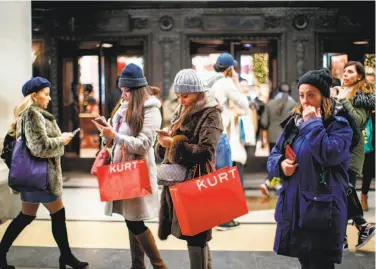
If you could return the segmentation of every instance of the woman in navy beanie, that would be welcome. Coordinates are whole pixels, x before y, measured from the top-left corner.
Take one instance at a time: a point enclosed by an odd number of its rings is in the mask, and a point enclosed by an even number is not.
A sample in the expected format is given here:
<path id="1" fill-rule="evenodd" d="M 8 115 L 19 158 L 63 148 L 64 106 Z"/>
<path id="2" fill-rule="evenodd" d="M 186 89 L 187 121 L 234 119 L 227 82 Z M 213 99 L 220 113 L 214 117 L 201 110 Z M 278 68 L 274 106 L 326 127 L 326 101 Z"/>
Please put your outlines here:
<path id="1" fill-rule="evenodd" d="M 347 168 L 351 156 L 350 149 L 353 132 L 346 118 L 339 116 L 336 107 L 336 101 L 330 98 L 330 88 L 332 80 L 328 70 L 324 69 L 309 71 L 300 78 L 298 84 L 299 98 L 300 102 L 290 116 L 280 124 L 283 130 L 268 159 L 267 166 L 270 177 L 280 177 L 283 183 L 275 210 L 275 218 L 277 225 L 274 247 L 276 254 L 298 258 L 302 269 L 334 269 L 334 263 L 342 263 L 342 249 L 347 222 L 347 202 L 345 186 L 343 182 L 348 182 Z"/>
<path id="2" fill-rule="evenodd" d="M 15 118 L 8 132 L 8 135 L 19 139 L 23 132 L 26 138 L 26 144 L 32 155 L 41 158 L 48 159 L 48 189 L 42 191 L 38 190 L 32 191 L 21 191 L 20 195 L 22 202 L 22 210 L 14 220 L 9 225 L 0 243 L 0 269 L 11 269 L 16 268 L 7 264 L 6 255 L 13 242 L 23 230 L 27 226 L 35 219 L 38 208 L 41 203 L 45 206 L 50 213 L 52 226 L 52 233 L 61 253 L 59 260 L 59 268 L 64 268 L 68 265 L 75 269 L 81 269 L 87 267 L 89 263 L 79 261 L 72 253 L 69 244 L 66 225 L 65 210 L 61 196 L 63 183 L 62 179 L 61 162 L 60 158 L 64 153 L 64 146 L 68 144 L 73 137 L 73 133 L 61 133 L 54 116 L 46 110 L 48 105 L 51 100 L 50 95 L 50 90 L 51 84 L 47 79 L 40 77 L 34 77 L 26 82 L 22 88 L 22 93 L 25 97 L 22 103 L 16 106 L 14 114 Z M 12 190 L 15 195 L 19 192 Z"/>
<path id="3" fill-rule="evenodd" d="M 167 269 L 158 251 L 153 235 L 143 221 L 154 218 L 158 215 L 158 190 L 155 157 L 153 148 L 156 138 L 156 130 L 160 128 L 162 120 L 160 111 L 161 103 L 155 95 L 156 93 L 149 86 L 141 68 L 134 64 L 128 64 L 122 71 L 120 76 L 118 85 L 121 89 L 123 102 L 115 114 L 112 120 L 112 125 L 103 126 L 93 121 L 103 136 L 114 141 L 111 157 L 111 163 L 120 163 L 142 158 L 146 160 L 148 167 L 150 182 L 152 190 L 152 194 L 144 197 L 126 200 L 120 200 L 106 203 L 106 214 L 111 215 L 115 213 L 123 216 L 129 231 L 130 246 L 132 261 L 132 269 L 145 269 L 144 256 L 146 253 L 154 269 Z"/>

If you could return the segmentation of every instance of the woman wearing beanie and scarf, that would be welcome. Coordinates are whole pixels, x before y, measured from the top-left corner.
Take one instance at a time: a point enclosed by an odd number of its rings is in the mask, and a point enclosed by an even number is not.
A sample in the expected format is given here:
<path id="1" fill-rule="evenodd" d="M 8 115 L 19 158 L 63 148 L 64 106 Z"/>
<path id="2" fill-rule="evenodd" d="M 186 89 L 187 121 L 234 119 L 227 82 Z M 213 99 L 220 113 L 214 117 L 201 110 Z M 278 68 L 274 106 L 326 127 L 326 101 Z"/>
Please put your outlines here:
<path id="1" fill-rule="evenodd" d="M 51 83 L 45 79 L 38 76 L 27 81 L 22 88 L 22 92 L 25 97 L 24 101 L 15 108 L 15 119 L 8 133 L 11 136 L 15 136 L 17 139 L 21 137 L 21 132 L 25 133 L 26 140 L 26 144 L 33 156 L 48 159 L 48 169 L 49 189 L 45 191 L 32 191 L 34 192 L 22 191 L 20 194 L 22 202 L 22 210 L 19 214 L 9 225 L 0 243 L 0 269 L 11 269 L 16 267 L 7 264 L 6 255 L 13 242 L 27 225 L 28 225 L 35 219 L 38 208 L 41 203 L 49 210 L 51 217 L 53 235 L 61 253 L 59 260 L 60 268 L 66 268 L 66 264 L 76 269 L 86 268 L 88 263 L 77 260 L 71 251 L 68 240 L 65 218 L 65 211 L 61 196 L 62 196 L 62 174 L 60 162 L 60 158 L 64 153 L 64 145 L 67 145 L 73 137 L 73 133 L 61 133 L 59 128 L 53 115 L 46 111 L 48 105 L 50 101 L 50 91 Z M 16 191 L 11 191 L 16 194 Z"/>
<path id="2" fill-rule="evenodd" d="M 103 136 L 114 140 L 113 148 L 111 156 L 111 163 L 119 163 L 141 158 L 146 160 L 148 166 L 152 195 L 147 196 L 140 198 L 107 202 L 105 210 L 107 215 L 111 215 L 115 213 L 122 215 L 124 218 L 129 231 L 129 235 L 132 263 L 132 269 L 142 269 L 146 268 L 144 261 L 144 253 L 149 258 L 153 268 L 163 269 L 167 268 L 162 259 L 156 245 L 153 235 L 143 221 L 154 218 L 158 215 L 158 190 L 155 157 L 153 148 L 156 138 L 155 130 L 160 128 L 162 120 L 160 111 L 161 103 L 153 94 L 140 67 L 134 64 L 129 64 L 122 70 L 119 82 L 119 87 L 122 91 L 123 102 L 115 114 L 112 120 L 112 125 L 103 126 L 93 121 Z"/>
<path id="3" fill-rule="evenodd" d="M 332 79 L 326 69 L 320 69 L 303 74 L 298 83 L 300 102 L 291 116 L 281 123 L 283 131 L 269 157 L 267 166 L 270 177 L 280 177 L 283 181 L 275 211 L 275 219 L 277 223 L 274 251 L 278 254 L 298 258 L 303 269 L 334 269 L 334 263 L 342 263 L 342 246 L 347 223 L 346 192 L 343 181 L 348 181 L 347 167 L 350 159 L 350 146 L 352 138 L 352 130 L 347 120 L 343 117 L 336 115 L 335 101 L 329 98 Z M 286 150 L 287 145 L 290 145 L 296 158 Z"/>
<path id="4" fill-rule="evenodd" d="M 172 121 L 172 125 L 166 135 L 160 134 L 158 137 L 158 142 L 156 146 L 156 154 L 162 159 L 164 164 L 177 164 L 187 169 L 184 177 L 172 181 L 166 182 L 162 179 L 164 185 L 161 197 L 161 202 L 159 226 L 159 235 L 160 239 L 165 240 L 171 234 L 180 239 L 187 241 L 191 269 L 204 269 L 211 268 L 210 254 L 207 243 L 211 238 L 211 230 L 205 231 L 194 236 L 188 236 L 182 235 L 169 191 L 168 186 L 198 177 L 200 174 L 204 175 L 210 172 L 206 168 L 209 161 L 215 166 L 215 152 L 222 130 L 221 112 L 215 97 L 208 93 L 206 93 L 202 83 L 193 69 L 185 69 L 178 72 L 174 80 L 174 91 L 178 98 L 180 105 L 175 113 Z M 157 178 L 161 182 L 160 173 Z"/>
<path id="5" fill-rule="evenodd" d="M 375 108 L 375 93 L 374 86 L 366 81 L 365 74 L 365 70 L 362 64 L 358 62 L 350 61 L 345 65 L 344 74 L 343 85 L 345 88 L 340 90 L 337 99 L 343 106 L 354 123 L 356 129 L 354 132 L 355 143 L 351 147 L 351 159 L 348 172 L 350 178 L 350 182 L 354 187 L 356 183 L 356 178 L 362 174 L 362 169 L 365 157 L 364 146 L 364 138 L 362 134 L 368 119 Z M 376 233 L 375 227 L 367 222 L 363 217 L 358 217 L 353 220 L 357 229 L 359 230 L 358 243 L 356 249 L 363 247 Z M 346 237 L 344 247 L 346 251 L 348 246 Z"/>

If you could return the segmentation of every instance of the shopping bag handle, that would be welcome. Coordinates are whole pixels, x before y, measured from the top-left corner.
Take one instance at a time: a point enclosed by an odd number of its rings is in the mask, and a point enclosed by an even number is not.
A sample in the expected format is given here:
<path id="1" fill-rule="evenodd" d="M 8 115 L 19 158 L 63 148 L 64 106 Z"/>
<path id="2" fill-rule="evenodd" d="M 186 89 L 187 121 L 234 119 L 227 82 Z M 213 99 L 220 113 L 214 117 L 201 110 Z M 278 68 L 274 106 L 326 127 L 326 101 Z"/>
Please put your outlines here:
<path id="1" fill-rule="evenodd" d="M 211 173 L 212 172 L 216 171 L 216 170 L 212 162 L 211 161 L 207 161 L 205 165 L 207 171 Z M 200 164 L 196 164 L 194 167 L 193 176 L 195 175 L 197 168 L 198 166 L 199 168 L 199 177 L 201 177 L 201 168 Z"/>

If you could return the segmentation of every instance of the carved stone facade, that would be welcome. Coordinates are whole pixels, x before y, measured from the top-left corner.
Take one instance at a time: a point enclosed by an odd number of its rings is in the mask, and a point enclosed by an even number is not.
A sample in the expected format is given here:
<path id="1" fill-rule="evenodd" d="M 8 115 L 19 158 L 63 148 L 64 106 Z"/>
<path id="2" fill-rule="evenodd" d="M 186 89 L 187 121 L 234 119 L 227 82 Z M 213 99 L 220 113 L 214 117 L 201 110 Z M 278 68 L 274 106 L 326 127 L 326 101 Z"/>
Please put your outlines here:
<path id="1" fill-rule="evenodd" d="M 181 69 L 191 67 L 191 56 L 190 45 L 192 41 L 221 39 L 239 42 L 243 40 L 273 40 L 278 45 L 275 49 L 277 57 L 277 84 L 283 81 L 293 83 L 307 70 L 318 67 L 322 60 L 323 48 L 323 39 L 335 33 L 344 37 L 359 34 L 359 28 L 363 27 L 356 18 L 341 14 L 340 8 L 306 7 L 245 7 L 231 7 L 230 1 L 227 8 L 205 7 L 189 8 L 185 7 L 179 8 L 130 8 L 126 6 L 119 8 L 120 3 L 112 10 L 90 9 L 89 5 L 85 12 L 73 9 L 68 12 L 60 12 L 55 9 L 36 9 L 33 13 L 33 33 L 45 39 L 46 49 L 50 58 L 49 75 L 53 85 L 52 94 L 54 105 L 54 114 L 58 116 L 59 112 L 59 89 L 60 85 L 59 68 L 59 49 L 57 45 L 59 40 L 93 40 L 119 42 L 126 40 L 139 39 L 145 40 L 143 50 L 147 76 L 150 84 L 161 86 L 164 96 L 168 96 L 168 90 L 176 73 Z M 304 25 L 304 19 L 297 20 L 302 29 L 296 28 L 294 24 L 294 18 L 308 18 L 308 24 Z"/>

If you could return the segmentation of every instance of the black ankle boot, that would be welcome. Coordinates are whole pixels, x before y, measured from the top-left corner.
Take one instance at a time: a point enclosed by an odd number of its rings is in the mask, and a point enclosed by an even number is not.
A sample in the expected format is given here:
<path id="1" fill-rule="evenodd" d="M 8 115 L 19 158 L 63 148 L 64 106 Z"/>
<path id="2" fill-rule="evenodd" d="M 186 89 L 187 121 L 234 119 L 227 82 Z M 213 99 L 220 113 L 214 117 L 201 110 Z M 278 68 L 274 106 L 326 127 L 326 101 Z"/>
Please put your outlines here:
<path id="1" fill-rule="evenodd" d="M 81 269 L 87 267 L 89 263 L 79 261 L 71 252 L 68 239 L 66 226 L 65 209 L 63 208 L 56 213 L 52 214 L 51 213 L 52 232 L 55 240 L 60 250 L 61 254 L 59 262 L 60 269 L 65 269 L 66 265 L 70 266 L 74 269 Z"/>
<path id="2" fill-rule="evenodd" d="M 59 259 L 59 269 L 66 269 L 66 267 L 67 265 L 73 268 L 74 269 L 82 269 L 87 267 L 88 265 L 88 263 L 79 261 L 74 255 L 70 253 L 69 255 L 61 255 Z"/>
<path id="3" fill-rule="evenodd" d="M 35 216 L 24 215 L 21 211 L 18 216 L 11 222 L 7 228 L 7 229 L 4 234 L 0 244 L 0 269 L 15 269 L 15 267 L 10 265 L 8 265 L 6 257 L 6 255 L 14 241 L 27 225 L 29 225 L 35 218 Z"/>

